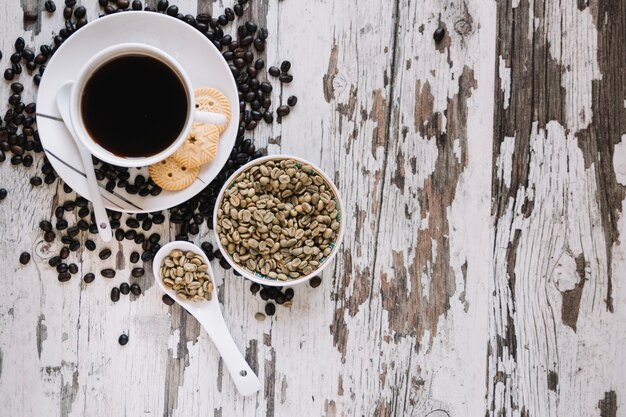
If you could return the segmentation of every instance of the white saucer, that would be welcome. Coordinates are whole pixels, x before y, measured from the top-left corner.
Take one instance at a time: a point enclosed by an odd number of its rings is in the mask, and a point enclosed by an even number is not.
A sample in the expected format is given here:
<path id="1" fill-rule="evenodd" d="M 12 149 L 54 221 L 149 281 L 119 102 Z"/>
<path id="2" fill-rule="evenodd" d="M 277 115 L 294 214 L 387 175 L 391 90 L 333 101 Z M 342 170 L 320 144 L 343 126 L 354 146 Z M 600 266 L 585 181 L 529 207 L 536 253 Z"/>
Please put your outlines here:
<path id="1" fill-rule="evenodd" d="M 130 195 L 118 187 L 111 193 L 100 187 L 106 207 L 117 211 L 130 212 L 150 212 L 163 210 L 177 205 L 191 198 L 207 186 L 217 175 L 228 159 L 236 139 L 239 116 L 239 99 L 236 84 L 228 65 L 220 53 L 205 36 L 189 25 L 172 17 L 152 12 L 131 11 L 107 16 L 86 25 L 65 41 L 49 62 L 39 88 L 37 100 L 37 124 L 42 144 L 48 159 L 62 179 L 79 194 L 88 196 L 87 183 L 78 151 L 62 120 L 56 105 L 56 92 L 65 81 L 73 81 L 86 61 L 101 49 L 123 42 L 140 42 L 160 48 L 172 56 L 185 68 L 194 87 L 213 87 L 223 92 L 229 100 L 231 108 L 231 123 L 221 136 L 216 157 L 212 162 L 201 167 L 199 176 L 193 184 L 184 190 L 176 192 L 163 191 L 157 196 Z M 111 118 L 123 117 L 124 102 L 120 102 L 120 109 L 111 109 Z M 130 168 L 131 180 L 137 171 L 148 178 L 148 168 Z M 129 76 L 141 76 L 141 74 L 129 74 Z"/>

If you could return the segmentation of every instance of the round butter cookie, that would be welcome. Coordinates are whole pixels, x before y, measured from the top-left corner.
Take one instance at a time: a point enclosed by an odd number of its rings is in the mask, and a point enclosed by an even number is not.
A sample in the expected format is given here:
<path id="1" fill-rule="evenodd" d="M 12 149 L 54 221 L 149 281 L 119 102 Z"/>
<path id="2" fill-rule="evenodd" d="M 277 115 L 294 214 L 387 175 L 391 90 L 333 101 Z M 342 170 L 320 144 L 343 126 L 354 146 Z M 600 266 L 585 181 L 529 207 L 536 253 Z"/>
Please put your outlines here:
<path id="1" fill-rule="evenodd" d="M 188 137 L 172 156 L 179 164 L 192 168 L 198 167 L 209 162 L 215 158 L 217 151 L 217 147 L 219 139 L 219 129 L 214 125 L 202 123 L 195 123 Z"/>
<path id="2" fill-rule="evenodd" d="M 150 166 L 149 171 L 150 176 L 156 184 L 160 186 L 162 189 L 170 191 L 179 191 L 191 185 L 197 177 L 199 173 L 199 167 L 189 167 L 185 164 L 181 164 L 171 157 Z"/>
<path id="3" fill-rule="evenodd" d="M 220 134 L 226 129 L 229 123 L 231 115 L 231 110 L 229 102 L 226 96 L 218 90 L 207 87 L 201 87 L 203 88 L 198 88 L 194 91 L 196 104 L 196 108 L 201 111 L 224 114 L 226 116 L 227 122 L 222 125 L 216 125 Z"/>

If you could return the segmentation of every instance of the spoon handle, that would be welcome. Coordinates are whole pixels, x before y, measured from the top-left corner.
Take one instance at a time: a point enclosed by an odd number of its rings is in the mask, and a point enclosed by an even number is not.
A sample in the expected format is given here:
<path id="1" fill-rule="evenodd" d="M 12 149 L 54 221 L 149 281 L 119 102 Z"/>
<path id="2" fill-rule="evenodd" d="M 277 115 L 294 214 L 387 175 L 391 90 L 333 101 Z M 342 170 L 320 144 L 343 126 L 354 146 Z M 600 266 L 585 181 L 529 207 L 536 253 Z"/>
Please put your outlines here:
<path id="1" fill-rule="evenodd" d="M 95 218 L 99 233 L 100 238 L 105 242 L 111 241 L 112 237 L 112 232 L 104 204 L 99 189 L 98 182 L 95 175 L 92 157 L 88 150 L 81 144 L 78 143 L 77 144 L 87 179 L 89 191 L 89 196 L 93 206 Z"/>
<path id="2" fill-rule="evenodd" d="M 258 378 L 243 357 L 235 343 L 225 323 L 217 301 L 213 301 L 211 311 L 207 312 L 209 314 L 198 314 L 196 317 L 213 341 L 223 360 L 232 378 L 234 383 L 240 394 L 244 396 L 251 395 L 259 391 L 261 384 Z"/>

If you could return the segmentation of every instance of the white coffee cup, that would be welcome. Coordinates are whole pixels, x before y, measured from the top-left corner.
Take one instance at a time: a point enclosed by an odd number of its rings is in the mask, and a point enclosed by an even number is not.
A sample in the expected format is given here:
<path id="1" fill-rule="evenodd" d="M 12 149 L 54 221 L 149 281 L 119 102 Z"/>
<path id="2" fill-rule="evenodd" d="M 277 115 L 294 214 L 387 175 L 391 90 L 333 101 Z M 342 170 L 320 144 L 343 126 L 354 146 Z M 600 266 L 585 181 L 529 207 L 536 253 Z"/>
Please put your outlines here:
<path id="1" fill-rule="evenodd" d="M 73 127 L 79 139 L 92 155 L 103 161 L 117 166 L 128 167 L 137 167 L 150 165 L 165 159 L 176 151 L 182 144 L 188 136 L 194 122 L 217 124 L 226 124 L 226 117 L 221 114 L 198 111 L 195 107 L 194 89 L 187 74 L 180 64 L 170 55 L 159 49 L 149 45 L 138 43 L 124 43 L 107 48 L 94 55 L 82 68 L 77 79 L 72 86 L 70 101 L 70 113 Z M 81 102 L 84 88 L 94 72 L 104 64 L 116 58 L 129 55 L 134 56 L 143 55 L 155 58 L 169 66 L 178 76 L 184 86 L 188 102 L 188 109 L 184 126 L 176 139 L 164 150 L 156 154 L 143 157 L 125 157 L 114 154 L 97 143 L 87 131 L 81 111 Z"/>

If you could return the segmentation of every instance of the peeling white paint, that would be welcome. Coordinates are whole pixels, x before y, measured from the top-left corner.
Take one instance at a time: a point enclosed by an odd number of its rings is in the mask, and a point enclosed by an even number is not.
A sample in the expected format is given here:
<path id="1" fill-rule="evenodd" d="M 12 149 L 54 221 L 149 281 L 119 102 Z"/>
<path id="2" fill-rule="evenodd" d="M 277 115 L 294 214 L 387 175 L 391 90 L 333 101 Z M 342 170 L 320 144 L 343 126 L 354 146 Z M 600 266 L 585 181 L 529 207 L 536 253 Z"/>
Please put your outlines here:
<path id="1" fill-rule="evenodd" d="M 499 69 L 498 69 L 500 81 L 500 88 L 504 95 L 503 105 L 504 109 L 508 109 L 510 101 L 511 75 L 511 71 L 510 67 L 507 67 L 505 61 L 501 55 L 499 57 Z"/>

